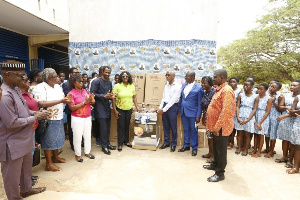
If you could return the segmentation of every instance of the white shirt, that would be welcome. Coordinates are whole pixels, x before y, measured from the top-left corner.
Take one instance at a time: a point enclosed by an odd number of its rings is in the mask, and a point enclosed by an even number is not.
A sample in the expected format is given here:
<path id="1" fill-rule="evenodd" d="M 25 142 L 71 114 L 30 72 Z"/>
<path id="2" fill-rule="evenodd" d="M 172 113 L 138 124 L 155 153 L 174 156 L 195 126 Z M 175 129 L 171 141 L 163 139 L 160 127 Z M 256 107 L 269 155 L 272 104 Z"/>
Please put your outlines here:
<path id="1" fill-rule="evenodd" d="M 44 82 L 39 84 L 33 89 L 33 93 L 32 91 L 34 97 L 38 102 L 41 101 L 49 101 L 60 100 L 64 98 L 64 94 L 62 88 L 57 84 L 54 85 L 54 88 L 50 87 L 47 83 Z M 47 108 L 47 110 L 51 112 L 52 116 L 51 120 L 61 120 L 63 117 L 63 103 L 61 103 Z"/>
<path id="2" fill-rule="evenodd" d="M 161 103 L 159 107 L 159 109 L 163 109 L 163 112 L 165 112 L 172 106 L 176 103 L 178 103 L 180 97 L 181 91 L 181 86 L 174 81 L 170 86 L 169 82 L 168 81 L 164 88 L 163 97 Z M 164 106 L 166 107 L 163 107 L 164 103 L 168 103 Z"/>
<path id="3" fill-rule="evenodd" d="M 188 83 L 186 87 L 185 86 L 183 93 L 184 91 L 185 99 L 187 96 L 190 92 L 195 83 L 195 82 L 191 83 Z"/>
<path id="4" fill-rule="evenodd" d="M 89 86 L 88 91 L 90 91 L 93 80 L 94 80 L 98 77 L 94 77 L 94 78 L 90 80 L 90 82 Z"/>

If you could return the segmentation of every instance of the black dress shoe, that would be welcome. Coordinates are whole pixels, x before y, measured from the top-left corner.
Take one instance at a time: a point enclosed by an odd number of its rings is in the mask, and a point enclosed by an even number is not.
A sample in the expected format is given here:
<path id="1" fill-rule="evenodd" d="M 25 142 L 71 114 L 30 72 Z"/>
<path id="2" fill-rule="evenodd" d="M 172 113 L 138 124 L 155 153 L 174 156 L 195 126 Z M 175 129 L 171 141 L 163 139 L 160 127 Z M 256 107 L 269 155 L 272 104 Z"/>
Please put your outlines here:
<path id="1" fill-rule="evenodd" d="M 192 150 L 192 156 L 196 156 L 197 154 L 197 149 L 193 149 L 195 150 Z"/>
<path id="2" fill-rule="evenodd" d="M 221 181 L 225 179 L 225 176 L 224 175 L 220 175 L 214 174 L 214 175 L 208 178 L 207 181 L 210 182 L 217 182 Z"/>
<path id="3" fill-rule="evenodd" d="M 109 145 L 106 147 L 110 150 L 116 150 L 116 146 Z"/>
<path id="4" fill-rule="evenodd" d="M 164 143 L 160 148 L 160 149 L 164 149 L 168 147 L 169 147 L 171 146 Z"/>
<path id="5" fill-rule="evenodd" d="M 107 148 L 103 148 L 102 146 L 102 150 L 105 154 L 110 155 L 111 153 L 109 149 Z"/>
<path id="6" fill-rule="evenodd" d="M 209 170 L 215 170 L 215 166 L 213 165 L 203 165 L 203 168 Z"/>
<path id="7" fill-rule="evenodd" d="M 183 147 L 179 149 L 178 152 L 183 152 L 191 150 L 190 149 L 190 147 Z"/>
<path id="8" fill-rule="evenodd" d="M 176 146 L 171 146 L 170 152 L 175 152 L 176 148 Z"/>
<path id="9" fill-rule="evenodd" d="M 124 143 L 124 145 L 130 148 L 132 148 L 132 145 L 129 143 Z"/>

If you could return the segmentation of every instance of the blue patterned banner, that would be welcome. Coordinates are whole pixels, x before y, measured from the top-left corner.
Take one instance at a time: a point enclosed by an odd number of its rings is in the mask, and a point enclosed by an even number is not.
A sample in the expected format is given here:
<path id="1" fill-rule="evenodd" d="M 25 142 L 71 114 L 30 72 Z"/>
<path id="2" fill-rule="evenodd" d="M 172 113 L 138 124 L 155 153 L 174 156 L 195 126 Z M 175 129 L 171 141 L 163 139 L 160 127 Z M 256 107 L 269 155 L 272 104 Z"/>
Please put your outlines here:
<path id="1" fill-rule="evenodd" d="M 69 53 L 70 67 L 74 67 L 78 68 L 80 72 L 86 72 L 90 77 L 93 71 L 98 72 L 100 66 L 107 65 L 112 68 L 112 76 L 122 71 L 126 70 L 132 73 L 164 73 L 168 70 L 175 70 L 177 76 L 182 78 L 185 76 L 186 72 L 191 70 L 195 71 L 197 77 L 202 77 L 208 75 L 213 76 L 213 73 L 216 68 L 216 41 L 200 40 L 173 40 L 169 41 L 153 40 L 145 40 L 141 41 L 113 41 L 91 42 L 69 42 Z"/>

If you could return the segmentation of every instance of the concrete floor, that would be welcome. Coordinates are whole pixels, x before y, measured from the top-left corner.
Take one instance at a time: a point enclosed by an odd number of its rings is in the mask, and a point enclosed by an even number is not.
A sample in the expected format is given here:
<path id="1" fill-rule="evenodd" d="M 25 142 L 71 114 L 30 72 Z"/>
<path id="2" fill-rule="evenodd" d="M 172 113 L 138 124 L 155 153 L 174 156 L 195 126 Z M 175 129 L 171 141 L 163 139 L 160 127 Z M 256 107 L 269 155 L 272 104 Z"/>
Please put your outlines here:
<path id="1" fill-rule="evenodd" d="M 300 199 L 300 174 L 290 175 L 286 174 L 284 164 L 276 164 L 273 159 L 281 157 L 281 142 L 278 140 L 276 150 L 278 153 L 271 159 L 262 158 L 243 157 L 240 155 L 235 155 L 233 150 L 228 151 L 228 164 L 226 169 L 225 180 L 218 183 L 209 183 L 205 180 L 214 173 L 212 171 L 204 170 L 201 165 L 205 164 L 206 159 L 201 158 L 201 155 L 207 152 L 206 148 L 199 149 L 197 157 L 191 157 L 191 151 L 182 153 L 177 152 L 178 146 L 175 153 L 170 153 L 169 149 L 153 151 L 143 150 L 137 150 L 124 147 L 122 152 L 112 151 L 112 155 L 108 156 L 102 153 L 99 147 L 92 145 L 92 152 L 96 157 L 95 161 L 85 158 L 83 163 L 76 162 L 74 158 L 74 154 L 67 143 L 61 156 L 67 158 L 67 163 L 58 165 L 63 169 L 59 172 L 44 172 L 45 159 L 41 160 L 41 164 L 33 169 L 33 174 L 40 177 L 37 186 L 46 186 L 47 190 L 43 193 L 27 198 L 29 200 L 46 200 L 50 199 L 63 200 L 69 199 L 76 200 L 86 199 L 84 200 L 103 199 L 107 200 L 128 199 L 146 200 L 163 199 L 201 199 L 205 198 L 216 199 Z M 3 187 L 2 178 L 0 176 L 0 199 L 6 199 Z"/>

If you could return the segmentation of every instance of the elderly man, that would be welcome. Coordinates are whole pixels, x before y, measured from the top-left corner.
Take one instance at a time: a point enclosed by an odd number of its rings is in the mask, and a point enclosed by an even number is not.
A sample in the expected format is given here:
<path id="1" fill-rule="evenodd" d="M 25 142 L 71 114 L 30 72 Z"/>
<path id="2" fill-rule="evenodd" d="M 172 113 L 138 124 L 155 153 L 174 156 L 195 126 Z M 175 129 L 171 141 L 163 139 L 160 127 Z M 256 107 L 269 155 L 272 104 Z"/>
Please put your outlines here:
<path id="1" fill-rule="evenodd" d="M 223 69 L 215 71 L 213 81 L 215 86 L 217 84 L 216 92 L 212 98 L 211 102 L 207 110 L 207 129 L 213 133 L 214 161 L 209 165 L 204 165 L 203 168 L 210 170 L 215 170 L 215 174 L 207 179 L 208 182 L 217 182 L 225 179 L 224 172 L 225 174 L 225 168 L 227 164 L 227 145 L 229 136 L 233 129 L 234 124 L 235 102 L 235 95 L 233 90 L 226 81 L 227 79 L 227 72 Z"/>
<path id="2" fill-rule="evenodd" d="M 165 86 L 161 103 L 157 112 L 158 114 L 162 115 L 164 134 L 164 143 L 160 148 L 160 149 L 164 149 L 170 146 L 170 128 L 172 132 L 172 142 L 170 151 L 173 152 L 175 151 L 177 142 L 177 122 L 178 102 L 180 97 L 181 87 L 179 84 L 175 83 L 175 72 L 173 71 L 167 71 L 165 76 L 166 76 L 167 83 Z"/>
<path id="3" fill-rule="evenodd" d="M 197 125 L 200 121 L 202 111 L 201 108 L 201 103 L 204 92 L 202 87 L 195 82 L 195 72 L 190 72 L 190 71 L 186 73 L 186 83 L 183 84 L 182 87 L 181 95 L 179 103 L 179 108 L 183 125 L 184 131 L 184 146 L 177 152 L 182 152 L 190 150 L 190 139 L 191 137 L 192 149 L 192 156 L 196 156 L 198 147 L 198 134 Z"/>
<path id="4" fill-rule="evenodd" d="M 38 111 L 36 112 L 30 111 L 26 102 L 22 96 L 22 94 L 17 86 L 22 82 L 22 78 L 25 73 L 25 65 L 14 61 L 6 61 L 5 63 L 1 63 L 0 65 L 4 81 L 1 87 L 3 94 L 0 104 L 0 154 L 1 170 L 6 194 L 9 200 L 12 199 L 16 200 L 18 199 L 22 199 L 31 195 L 43 192 L 46 188 L 32 188 L 32 163 L 33 159 L 32 155 L 33 143 L 33 124 L 36 120 L 47 118 L 50 113 L 47 111 Z"/>

